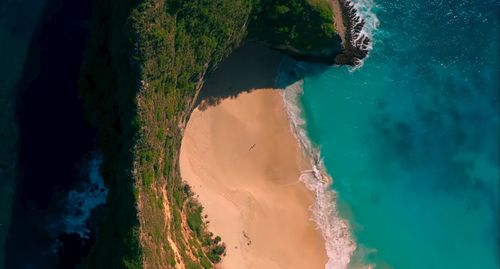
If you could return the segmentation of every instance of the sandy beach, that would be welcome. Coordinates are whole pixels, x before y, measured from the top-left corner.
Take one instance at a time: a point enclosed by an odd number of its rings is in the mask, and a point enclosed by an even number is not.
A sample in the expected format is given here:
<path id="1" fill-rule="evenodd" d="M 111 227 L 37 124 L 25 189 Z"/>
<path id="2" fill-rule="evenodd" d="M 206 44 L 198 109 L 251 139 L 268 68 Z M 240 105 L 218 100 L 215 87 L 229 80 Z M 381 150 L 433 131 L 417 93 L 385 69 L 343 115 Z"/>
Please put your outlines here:
<path id="1" fill-rule="evenodd" d="M 314 197 L 299 180 L 300 172 L 310 168 L 309 162 L 305 159 L 291 131 L 280 91 L 267 89 L 241 93 L 235 98 L 224 99 L 217 106 L 210 106 L 203 111 L 196 109 L 192 114 L 184 135 L 180 157 L 181 175 L 191 186 L 208 216 L 210 230 L 221 237 L 227 246 L 227 253 L 219 268 L 324 268 L 327 258 L 323 240 L 320 232 L 311 218 L 310 205 L 314 203 Z"/>

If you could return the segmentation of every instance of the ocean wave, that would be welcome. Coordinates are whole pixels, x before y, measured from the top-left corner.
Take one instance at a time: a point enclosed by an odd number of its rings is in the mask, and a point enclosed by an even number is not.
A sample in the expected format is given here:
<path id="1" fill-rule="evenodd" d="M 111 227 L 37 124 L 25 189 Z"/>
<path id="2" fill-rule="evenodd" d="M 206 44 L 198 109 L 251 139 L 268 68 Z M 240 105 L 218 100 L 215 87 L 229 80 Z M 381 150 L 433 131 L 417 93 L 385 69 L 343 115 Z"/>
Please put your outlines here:
<path id="1" fill-rule="evenodd" d="M 360 58 L 355 66 L 350 68 L 350 72 L 356 70 L 362 67 L 365 61 L 369 56 L 370 52 L 373 48 L 374 38 L 374 34 L 380 23 L 378 18 L 373 10 L 376 6 L 373 0 L 344 0 L 340 2 L 344 8 L 343 12 L 347 12 L 349 18 L 348 27 L 348 36 L 350 36 L 350 46 L 365 53 L 364 57 Z"/>
<path id="2" fill-rule="evenodd" d="M 302 171 L 300 179 L 311 192 L 315 193 L 316 199 L 316 203 L 311 207 L 312 217 L 320 230 L 325 241 L 325 245 L 329 261 L 324 267 L 328 269 L 343 269 L 348 268 L 352 255 L 356 249 L 356 245 L 352 237 L 349 225 L 347 221 L 339 217 L 336 206 L 336 193 L 331 188 L 332 180 L 328 175 L 321 159 L 319 149 L 312 144 L 308 137 L 304 128 L 305 122 L 301 116 L 301 109 L 298 104 L 299 98 L 303 90 L 301 80 L 286 87 L 282 94 L 286 110 L 292 130 L 301 147 L 310 159 L 312 170 Z"/>
<path id="3" fill-rule="evenodd" d="M 376 6 L 375 2 L 372 0 L 350 0 L 354 7 L 357 11 L 358 15 L 364 20 L 365 24 L 361 30 L 362 34 L 369 36 L 373 41 L 373 34 L 378 27 L 380 23 L 378 18 L 373 10 Z"/>
<path id="4" fill-rule="evenodd" d="M 88 181 L 84 182 L 77 188 L 70 191 L 69 192 L 66 199 L 66 209 L 67 213 L 63 218 L 63 231 L 69 234 L 73 233 L 78 234 L 81 238 L 86 239 L 89 237 L 90 231 L 87 226 L 87 221 L 90 217 L 93 209 L 106 203 L 108 191 L 104 184 L 100 171 L 102 163 L 102 158 L 99 154 L 95 154 L 88 163 L 86 169 L 88 173 Z"/>

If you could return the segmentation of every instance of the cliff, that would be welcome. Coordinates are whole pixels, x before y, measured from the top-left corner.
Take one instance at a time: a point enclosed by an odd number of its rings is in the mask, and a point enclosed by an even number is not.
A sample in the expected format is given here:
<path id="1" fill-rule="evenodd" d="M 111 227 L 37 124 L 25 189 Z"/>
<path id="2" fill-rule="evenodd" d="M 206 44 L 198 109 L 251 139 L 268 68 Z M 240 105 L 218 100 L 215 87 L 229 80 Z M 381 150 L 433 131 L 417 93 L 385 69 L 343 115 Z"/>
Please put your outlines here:
<path id="1" fill-rule="evenodd" d="M 126 5 L 110 1 L 95 1 L 93 26 L 94 30 L 87 51 L 87 60 L 82 72 L 81 93 L 87 104 L 89 116 L 100 130 L 100 145 L 104 155 L 103 174 L 110 191 L 104 219 L 99 225 L 96 244 L 82 267 L 95 268 L 170 268 L 178 266 L 182 268 L 210 268 L 224 250 L 219 242 L 205 230 L 201 215 L 201 207 L 192 199 L 189 189 L 180 179 L 177 159 L 182 133 L 182 125 L 186 121 L 205 74 L 226 56 L 244 37 L 251 7 L 249 1 L 175 1 L 147 0 L 138 4 L 132 1 Z"/>
<path id="2" fill-rule="evenodd" d="M 335 31 L 331 9 L 319 1 L 294 0 L 292 6 L 283 6 L 289 1 L 275 0 L 228 0 L 206 1 L 160 0 L 124 1 L 100 0 L 94 2 L 92 33 L 86 53 L 86 61 L 82 69 L 80 88 L 86 103 L 89 119 L 99 128 L 99 144 L 104 156 L 103 173 L 109 192 L 107 205 L 98 229 L 96 243 L 82 267 L 91 268 L 212 268 L 224 252 L 224 245 L 207 230 L 201 213 L 202 208 L 193 197 L 189 187 L 183 183 L 179 175 L 178 154 L 184 127 L 192 110 L 206 74 L 210 72 L 245 39 L 263 43 L 301 59 L 332 63 L 341 50 L 339 37 Z"/>

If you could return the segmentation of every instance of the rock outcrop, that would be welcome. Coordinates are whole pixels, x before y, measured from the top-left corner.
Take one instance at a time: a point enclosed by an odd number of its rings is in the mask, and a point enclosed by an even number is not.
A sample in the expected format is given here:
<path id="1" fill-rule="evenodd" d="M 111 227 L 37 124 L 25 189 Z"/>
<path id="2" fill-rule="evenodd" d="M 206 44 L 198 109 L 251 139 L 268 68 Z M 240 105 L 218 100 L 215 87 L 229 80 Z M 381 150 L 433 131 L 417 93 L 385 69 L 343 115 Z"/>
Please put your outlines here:
<path id="1" fill-rule="evenodd" d="M 344 24 L 346 29 L 345 34 L 344 51 L 335 57 L 335 64 L 352 65 L 359 65 L 361 62 L 368 54 L 371 43 L 370 38 L 362 31 L 365 24 L 364 19 L 360 17 L 357 10 L 354 5 L 350 0 L 335 0 L 340 2 L 340 6 Z"/>

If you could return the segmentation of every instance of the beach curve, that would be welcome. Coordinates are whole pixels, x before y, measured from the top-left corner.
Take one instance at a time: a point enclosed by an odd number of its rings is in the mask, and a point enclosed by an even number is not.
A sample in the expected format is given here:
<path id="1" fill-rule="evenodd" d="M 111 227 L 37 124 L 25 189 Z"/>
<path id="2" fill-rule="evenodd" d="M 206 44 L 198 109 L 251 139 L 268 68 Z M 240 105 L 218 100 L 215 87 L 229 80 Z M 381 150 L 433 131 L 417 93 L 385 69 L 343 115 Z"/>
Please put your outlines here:
<path id="1" fill-rule="evenodd" d="M 303 171 L 311 170 L 310 163 L 300 148 L 290 128 L 282 97 L 279 91 L 268 89 L 239 94 L 237 98 L 222 100 L 217 106 L 209 107 L 202 111 L 197 109 L 193 112 L 185 131 L 180 154 L 180 164 L 181 176 L 192 188 L 208 217 L 210 231 L 221 236 L 227 247 L 227 256 L 223 258 L 219 268 L 324 268 L 328 260 L 322 235 L 312 217 L 310 209 L 315 202 L 314 194 L 308 190 L 299 179 Z"/>

